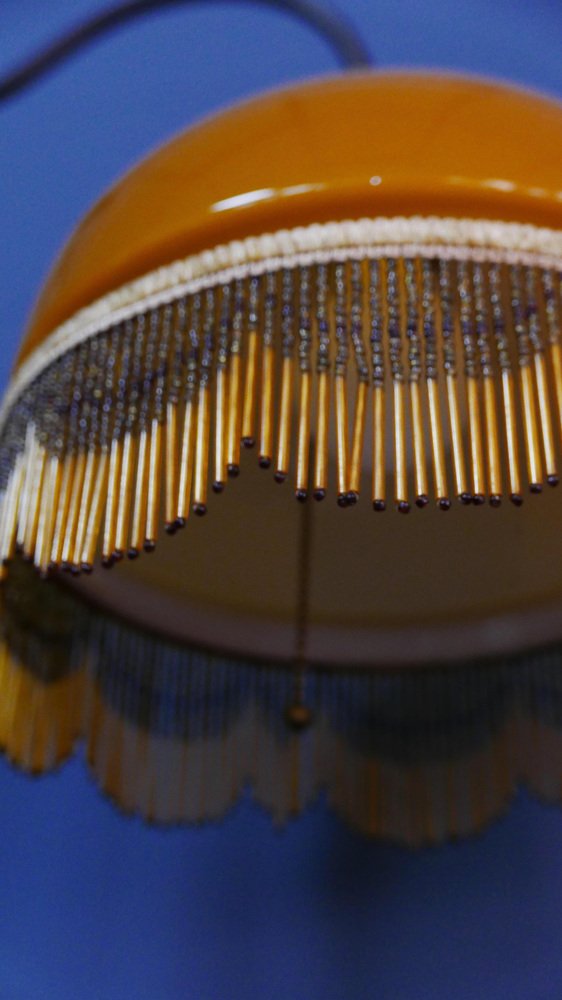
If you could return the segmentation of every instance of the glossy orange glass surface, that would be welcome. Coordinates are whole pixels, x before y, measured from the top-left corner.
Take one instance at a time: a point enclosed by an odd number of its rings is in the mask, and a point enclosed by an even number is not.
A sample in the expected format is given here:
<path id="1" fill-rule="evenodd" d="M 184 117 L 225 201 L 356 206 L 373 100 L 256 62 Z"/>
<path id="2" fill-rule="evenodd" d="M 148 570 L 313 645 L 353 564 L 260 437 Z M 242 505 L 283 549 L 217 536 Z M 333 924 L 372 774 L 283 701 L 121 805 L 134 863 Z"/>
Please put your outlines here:
<path id="1" fill-rule="evenodd" d="M 562 104 L 542 96 L 491 81 L 439 74 L 363 72 L 316 80 L 269 93 L 205 119 L 145 159 L 99 201 L 73 234 L 44 287 L 29 326 L 18 364 L 59 324 L 98 297 L 161 265 L 231 240 L 310 223 L 352 218 L 420 214 L 526 222 L 562 229 Z"/>

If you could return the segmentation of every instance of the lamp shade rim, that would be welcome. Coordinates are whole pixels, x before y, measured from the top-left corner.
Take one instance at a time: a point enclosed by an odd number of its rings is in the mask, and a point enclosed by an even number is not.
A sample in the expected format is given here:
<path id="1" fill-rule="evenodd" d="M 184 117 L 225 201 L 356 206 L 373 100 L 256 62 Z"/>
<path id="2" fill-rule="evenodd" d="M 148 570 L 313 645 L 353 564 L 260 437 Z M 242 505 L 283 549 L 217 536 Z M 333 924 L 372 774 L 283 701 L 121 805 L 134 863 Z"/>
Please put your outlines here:
<path id="1" fill-rule="evenodd" d="M 562 602 L 555 596 L 548 600 L 543 597 L 534 604 L 491 610 L 476 609 L 463 617 L 413 621 L 398 621 L 381 624 L 323 620 L 307 623 L 307 664 L 312 669 L 338 670 L 343 669 L 366 670 L 428 669 L 437 665 L 453 668 L 466 661 L 469 649 L 471 659 L 495 660 L 561 643 Z M 248 608 L 244 611 L 214 604 L 191 604 L 160 591 L 148 581 L 128 577 L 124 586 L 117 573 L 74 580 L 71 587 L 95 607 L 111 613 L 134 628 L 146 629 L 183 645 L 272 665 L 294 663 L 295 623 Z"/>
<path id="2" fill-rule="evenodd" d="M 402 216 L 353 219 L 297 227 L 236 240 L 172 262 L 116 289 L 80 310 L 59 326 L 17 365 L 0 407 L 0 429 L 5 421 L 14 402 L 42 371 L 63 355 L 90 338 L 134 317 L 187 296 L 227 282 L 261 275 L 280 268 L 294 268 L 338 261 L 413 256 L 558 269 L 562 268 L 562 229 L 496 220 L 429 216 Z"/>

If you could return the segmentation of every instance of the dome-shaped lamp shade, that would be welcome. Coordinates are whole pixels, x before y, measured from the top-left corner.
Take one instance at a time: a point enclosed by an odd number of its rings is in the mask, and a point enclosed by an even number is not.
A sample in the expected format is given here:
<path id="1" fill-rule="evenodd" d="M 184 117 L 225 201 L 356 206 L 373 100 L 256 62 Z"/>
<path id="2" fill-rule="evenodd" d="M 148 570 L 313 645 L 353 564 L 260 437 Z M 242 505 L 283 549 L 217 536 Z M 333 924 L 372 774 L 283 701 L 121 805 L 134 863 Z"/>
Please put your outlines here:
<path id="1" fill-rule="evenodd" d="M 375 664 L 467 655 L 467 641 L 480 654 L 561 637 L 560 512 L 551 490 L 515 511 L 526 496 L 558 482 L 562 418 L 560 271 L 562 267 L 562 108 L 552 100 L 491 82 L 437 75 L 368 73 L 308 83 L 261 97 L 204 121 L 147 158 L 99 202 L 70 240 L 37 303 L 2 409 L 0 548 L 6 564 L 17 547 L 44 573 L 61 566 L 79 574 L 97 567 L 85 586 L 100 600 L 178 636 L 268 656 L 290 656 L 297 504 L 270 480 L 289 483 L 298 500 L 326 500 L 316 509 L 308 660 Z M 97 570 L 156 547 L 159 552 L 125 571 L 125 561 L 108 577 Z M 180 534 L 191 512 L 206 513 L 213 516 Z M 394 506 L 409 519 L 375 513 Z M 163 525 L 175 538 L 158 540 Z"/>

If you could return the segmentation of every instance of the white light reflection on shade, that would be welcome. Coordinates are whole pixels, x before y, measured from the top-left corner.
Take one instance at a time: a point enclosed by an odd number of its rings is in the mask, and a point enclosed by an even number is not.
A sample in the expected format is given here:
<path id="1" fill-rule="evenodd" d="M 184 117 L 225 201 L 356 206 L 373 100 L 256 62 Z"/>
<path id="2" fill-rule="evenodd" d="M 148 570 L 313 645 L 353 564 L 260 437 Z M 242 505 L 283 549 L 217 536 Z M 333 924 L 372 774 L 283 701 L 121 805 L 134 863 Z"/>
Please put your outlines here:
<path id="1" fill-rule="evenodd" d="M 237 195 L 218 201 L 211 206 L 211 211 L 215 212 L 219 212 L 241 207 L 261 201 L 270 199 L 275 196 L 275 189 L 271 188 L 265 188 Z"/>
<path id="2" fill-rule="evenodd" d="M 516 190 L 516 186 L 513 182 L 499 178 L 492 178 L 482 182 L 484 186 L 500 191 L 510 193 Z"/>
<path id="3" fill-rule="evenodd" d="M 322 189 L 325 185 L 321 183 L 307 183 L 280 188 L 265 188 L 247 192 L 217 201 L 211 207 L 211 212 L 221 212 L 242 207 L 263 201 L 279 197 L 288 197 L 303 194 Z"/>

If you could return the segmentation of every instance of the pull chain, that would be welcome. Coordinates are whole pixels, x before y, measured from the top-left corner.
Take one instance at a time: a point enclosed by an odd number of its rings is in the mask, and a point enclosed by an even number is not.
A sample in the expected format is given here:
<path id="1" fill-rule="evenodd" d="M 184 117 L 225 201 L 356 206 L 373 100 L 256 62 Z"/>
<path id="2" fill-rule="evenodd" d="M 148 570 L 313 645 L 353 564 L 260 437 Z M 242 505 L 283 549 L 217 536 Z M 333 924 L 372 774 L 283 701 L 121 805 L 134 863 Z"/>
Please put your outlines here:
<path id="1" fill-rule="evenodd" d="M 286 721 L 292 730 L 301 731 L 307 728 L 312 722 L 312 712 L 305 702 L 305 687 L 307 663 L 307 644 L 309 635 L 310 607 L 311 557 L 313 540 L 312 505 L 308 499 L 300 505 L 299 518 L 299 532 L 297 562 L 297 583 L 295 626 L 293 698 L 286 711 Z"/>

